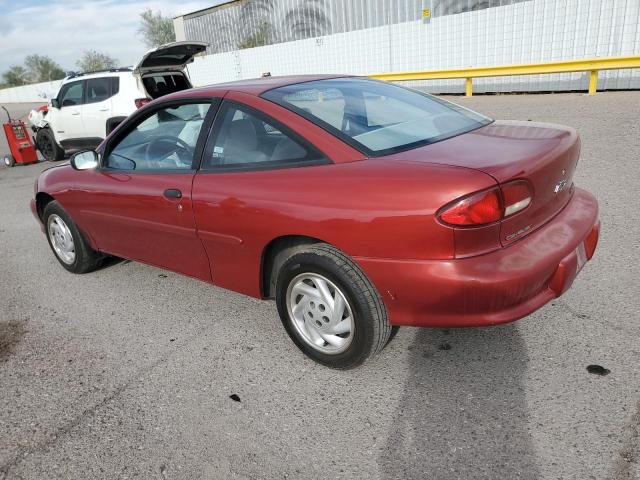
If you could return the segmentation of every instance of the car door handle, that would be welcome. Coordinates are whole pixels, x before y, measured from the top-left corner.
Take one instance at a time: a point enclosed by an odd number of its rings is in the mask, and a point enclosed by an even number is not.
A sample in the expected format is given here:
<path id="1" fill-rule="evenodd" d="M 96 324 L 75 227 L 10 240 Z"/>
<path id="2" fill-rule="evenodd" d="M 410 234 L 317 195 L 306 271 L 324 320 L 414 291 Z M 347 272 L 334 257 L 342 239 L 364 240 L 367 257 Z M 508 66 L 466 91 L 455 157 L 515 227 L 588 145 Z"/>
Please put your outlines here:
<path id="1" fill-rule="evenodd" d="M 182 198 L 182 193 L 180 190 L 176 189 L 168 189 L 163 192 L 164 197 L 172 199 L 178 199 Z"/>
<path id="2" fill-rule="evenodd" d="M 80 115 L 80 112 L 75 112 L 71 113 L 71 115 L 75 116 Z"/>
<path id="3" fill-rule="evenodd" d="M 103 112 L 109 111 L 109 109 L 107 108 L 103 108 L 105 109 L 101 109 L 98 111 Z"/>

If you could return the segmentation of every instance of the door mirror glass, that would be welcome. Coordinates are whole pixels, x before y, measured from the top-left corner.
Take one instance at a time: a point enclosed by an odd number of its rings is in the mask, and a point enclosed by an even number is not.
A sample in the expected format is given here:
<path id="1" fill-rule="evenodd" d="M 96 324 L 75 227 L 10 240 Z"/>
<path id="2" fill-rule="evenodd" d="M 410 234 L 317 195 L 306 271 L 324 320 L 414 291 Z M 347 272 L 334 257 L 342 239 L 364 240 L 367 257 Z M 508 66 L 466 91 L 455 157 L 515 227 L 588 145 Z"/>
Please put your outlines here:
<path id="1" fill-rule="evenodd" d="M 73 168 L 77 170 L 87 170 L 97 168 L 98 164 L 98 154 L 92 150 L 85 151 L 79 152 L 71 156 L 70 162 Z"/>

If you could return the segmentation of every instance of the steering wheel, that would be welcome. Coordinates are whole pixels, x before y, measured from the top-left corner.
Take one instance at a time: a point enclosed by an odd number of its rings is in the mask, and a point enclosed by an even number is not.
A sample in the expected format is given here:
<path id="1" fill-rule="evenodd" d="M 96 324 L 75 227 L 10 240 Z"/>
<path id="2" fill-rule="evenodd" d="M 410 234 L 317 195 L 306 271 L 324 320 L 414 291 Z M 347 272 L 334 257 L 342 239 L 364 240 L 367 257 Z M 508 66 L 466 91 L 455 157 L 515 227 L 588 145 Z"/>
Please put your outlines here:
<path id="1" fill-rule="evenodd" d="M 193 149 L 183 140 L 178 137 L 166 135 L 156 137 L 146 145 L 144 153 L 145 160 L 152 166 L 159 168 L 182 168 L 186 165 L 190 166 L 193 158 Z M 168 160 L 168 157 L 175 153 L 179 159 Z M 181 166 L 179 162 L 183 162 Z M 167 166 L 167 159 L 169 163 Z"/>

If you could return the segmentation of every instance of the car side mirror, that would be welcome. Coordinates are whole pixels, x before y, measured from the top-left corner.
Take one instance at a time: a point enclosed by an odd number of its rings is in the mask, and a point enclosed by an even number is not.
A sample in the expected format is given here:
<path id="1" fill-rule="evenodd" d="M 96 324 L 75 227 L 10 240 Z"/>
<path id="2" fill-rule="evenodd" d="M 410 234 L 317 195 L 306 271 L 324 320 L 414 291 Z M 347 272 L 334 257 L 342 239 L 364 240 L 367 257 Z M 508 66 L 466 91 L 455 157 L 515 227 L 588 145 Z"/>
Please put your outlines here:
<path id="1" fill-rule="evenodd" d="M 88 170 L 93 169 L 98 167 L 99 161 L 98 155 L 95 151 L 91 150 L 87 150 L 76 153 L 71 156 L 70 162 L 72 167 L 77 170 Z"/>
<path id="2" fill-rule="evenodd" d="M 51 106 L 55 108 L 60 108 L 59 106 L 59 102 L 57 98 L 53 98 L 52 100 L 51 98 Z"/>

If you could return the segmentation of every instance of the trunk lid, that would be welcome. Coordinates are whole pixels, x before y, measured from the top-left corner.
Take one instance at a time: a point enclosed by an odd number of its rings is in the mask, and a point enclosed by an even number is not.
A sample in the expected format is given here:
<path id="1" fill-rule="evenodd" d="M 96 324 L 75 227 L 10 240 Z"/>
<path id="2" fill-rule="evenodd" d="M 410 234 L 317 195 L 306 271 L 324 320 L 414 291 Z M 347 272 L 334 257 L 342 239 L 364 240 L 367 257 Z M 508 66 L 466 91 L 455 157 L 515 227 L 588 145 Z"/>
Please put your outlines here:
<path id="1" fill-rule="evenodd" d="M 579 137 L 574 129 L 554 124 L 510 121 L 496 121 L 491 124 L 447 140 L 390 156 L 399 160 L 451 165 L 479 170 L 491 176 L 501 185 L 516 180 L 526 180 L 531 187 L 532 201 L 528 207 L 501 222 L 500 229 L 500 243 L 506 246 L 540 227 L 555 216 L 568 202 L 573 192 L 573 176 L 579 155 L 580 147 Z"/>
<path id="2" fill-rule="evenodd" d="M 138 78 L 138 82 L 149 98 L 154 99 L 172 93 L 192 88 L 192 85 L 185 71 L 186 66 L 193 61 L 195 55 L 206 50 L 207 44 L 203 42 L 187 41 L 169 43 L 149 51 L 145 54 L 133 70 L 134 75 Z"/>
<path id="3" fill-rule="evenodd" d="M 134 69 L 134 74 L 141 75 L 149 72 L 168 71 L 183 71 L 187 64 L 193 62 L 193 57 L 198 54 L 206 50 L 208 44 L 203 42 L 189 41 L 181 41 L 163 45 L 154 49 L 150 50 L 143 56 Z"/>

